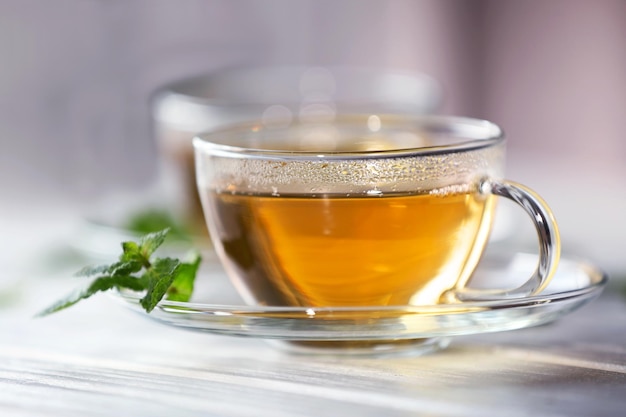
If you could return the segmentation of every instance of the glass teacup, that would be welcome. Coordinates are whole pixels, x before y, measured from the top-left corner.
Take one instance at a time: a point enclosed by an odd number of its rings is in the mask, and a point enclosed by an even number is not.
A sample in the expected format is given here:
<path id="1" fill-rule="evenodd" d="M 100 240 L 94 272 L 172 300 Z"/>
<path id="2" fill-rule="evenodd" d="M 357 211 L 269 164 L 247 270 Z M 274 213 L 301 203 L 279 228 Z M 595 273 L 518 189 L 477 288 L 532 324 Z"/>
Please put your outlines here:
<path id="1" fill-rule="evenodd" d="M 324 307 L 351 306 L 430 305 L 473 300 L 493 300 L 530 296 L 545 288 L 557 268 L 560 250 L 559 234 L 551 210 L 538 195 L 524 186 L 503 179 L 505 142 L 500 127 L 487 121 L 443 116 L 424 116 L 364 115 L 341 115 L 333 120 L 281 123 L 276 121 L 229 127 L 196 137 L 194 141 L 198 187 L 209 229 L 217 252 L 230 278 L 248 304 Z M 468 288 L 468 282 L 481 257 L 490 233 L 496 207 L 496 195 L 513 200 L 529 214 L 539 237 L 539 263 L 531 277 L 519 288 L 486 290 Z"/>

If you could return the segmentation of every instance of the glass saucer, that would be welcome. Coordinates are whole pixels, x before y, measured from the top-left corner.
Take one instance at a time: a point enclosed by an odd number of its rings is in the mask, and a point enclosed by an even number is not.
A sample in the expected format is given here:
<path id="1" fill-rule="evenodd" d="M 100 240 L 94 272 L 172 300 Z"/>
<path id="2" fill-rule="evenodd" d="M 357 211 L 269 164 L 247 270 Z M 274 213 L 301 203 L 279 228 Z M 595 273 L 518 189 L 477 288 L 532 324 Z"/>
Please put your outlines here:
<path id="1" fill-rule="evenodd" d="M 544 324 L 563 316 L 599 295 L 607 281 L 606 274 L 589 264 L 562 258 L 558 271 L 546 290 L 535 296 L 510 300 L 419 306 L 330 307 L 303 307 L 247 306 L 237 299 L 217 261 L 213 257 L 198 280 L 197 297 L 191 302 L 162 301 L 149 315 L 138 305 L 141 294 L 124 291 L 114 292 L 114 297 L 130 308 L 149 318 L 170 326 L 224 335 L 239 336 L 280 341 L 282 345 L 299 352 L 366 353 L 377 353 L 405 351 L 429 351 L 446 345 L 450 337 L 518 329 Z M 472 287 L 511 287 L 529 275 L 536 265 L 536 256 L 521 253 L 505 259 L 494 258 L 483 260 L 472 280 Z"/>

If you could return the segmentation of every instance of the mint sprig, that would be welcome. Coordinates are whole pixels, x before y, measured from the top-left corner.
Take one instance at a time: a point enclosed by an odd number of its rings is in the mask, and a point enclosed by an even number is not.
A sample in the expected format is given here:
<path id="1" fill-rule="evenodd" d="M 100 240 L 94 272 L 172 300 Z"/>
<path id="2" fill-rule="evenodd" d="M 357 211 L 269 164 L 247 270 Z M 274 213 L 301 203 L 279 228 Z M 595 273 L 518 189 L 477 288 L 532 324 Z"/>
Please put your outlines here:
<path id="1" fill-rule="evenodd" d="M 185 262 L 169 257 L 163 258 L 153 257 L 154 252 L 162 245 L 170 229 L 165 229 L 160 231 L 148 234 L 141 238 L 139 242 L 122 242 L 122 252 L 118 261 L 112 264 L 85 267 L 78 271 L 75 275 L 86 277 L 94 277 L 89 285 L 74 292 L 41 312 L 37 316 L 45 316 L 67 308 L 97 293 L 114 289 L 127 289 L 135 291 L 146 291 L 139 303 L 149 314 L 163 298 L 184 302 L 189 301 L 193 291 L 196 274 L 202 259 L 198 253 L 191 254 Z"/>

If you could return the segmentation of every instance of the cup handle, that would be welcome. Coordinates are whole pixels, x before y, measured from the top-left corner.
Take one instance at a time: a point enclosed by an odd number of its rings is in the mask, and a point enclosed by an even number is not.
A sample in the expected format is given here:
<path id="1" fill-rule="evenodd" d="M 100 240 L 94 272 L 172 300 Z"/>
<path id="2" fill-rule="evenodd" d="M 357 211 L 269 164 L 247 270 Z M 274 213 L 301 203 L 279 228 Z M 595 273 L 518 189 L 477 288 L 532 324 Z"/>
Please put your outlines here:
<path id="1" fill-rule="evenodd" d="M 559 231 L 552 212 L 544 200 L 536 193 L 530 189 L 518 183 L 503 180 L 483 179 L 480 184 L 479 192 L 483 194 L 491 194 L 510 199 L 522 207 L 529 215 L 535 226 L 539 242 L 539 259 L 537 267 L 532 276 L 524 284 L 517 288 L 504 290 L 461 288 L 453 289 L 454 297 L 459 301 L 484 301 L 521 298 L 539 293 L 546 287 L 557 269 L 561 248 Z"/>

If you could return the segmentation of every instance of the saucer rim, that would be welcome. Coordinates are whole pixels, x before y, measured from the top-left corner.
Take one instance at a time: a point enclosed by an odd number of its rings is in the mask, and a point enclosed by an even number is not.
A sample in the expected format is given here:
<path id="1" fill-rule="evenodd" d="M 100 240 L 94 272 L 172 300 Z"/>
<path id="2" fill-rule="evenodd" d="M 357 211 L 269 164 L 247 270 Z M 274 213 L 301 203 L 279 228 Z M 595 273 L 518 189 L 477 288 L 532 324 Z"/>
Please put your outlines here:
<path id="1" fill-rule="evenodd" d="M 164 300 L 148 315 L 139 304 L 140 294 L 112 291 L 113 298 L 141 316 L 175 328 L 199 331 L 212 334 L 285 341 L 355 341 L 428 339 L 515 330 L 549 323 L 571 312 L 600 295 L 608 281 L 608 275 L 602 270 L 588 262 L 561 258 L 561 264 L 570 264 L 586 275 L 589 281 L 572 290 L 556 291 L 518 299 L 424 306 L 319 307 L 246 306 L 178 302 Z"/>
<path id="2" fill-rule="evenodd" d="M 530 306 L 546 302 L 554 302 L 578 297 L 602 290 L 607 284 L 609 279 L 607 273 L 589 262 L 561 257 L 560 264 L 571 264 L 584 271 L 589 278 L 589 284 L 574 289 L 555 292 L 543 292 L 530 296 L 496 300 L 463 302 L 431 305 L 398 305 L 376 306 L 329 306 L 325 307 L 313 306 L 280 306 L 258 305 L 242 305 L 176 301 L 164 299 L 157 304 L 156 308 L 179 308 L 190 310 L 220 311 L 250 315 L 250 314 L 287 313 L 309 313 L 313 311 L 317 313 L 348 312 L 384 312 L 407 311 L 413 313 L 437 313 L 447 310 L 456 312 L 460 309 L 480 309 L 511 308 Z M 117 289 L 112 292 L 115 297 L 131 303 L 138 303 L 143 294 L 129 290 Z"/>

